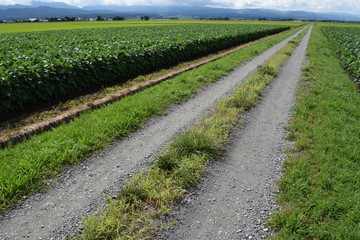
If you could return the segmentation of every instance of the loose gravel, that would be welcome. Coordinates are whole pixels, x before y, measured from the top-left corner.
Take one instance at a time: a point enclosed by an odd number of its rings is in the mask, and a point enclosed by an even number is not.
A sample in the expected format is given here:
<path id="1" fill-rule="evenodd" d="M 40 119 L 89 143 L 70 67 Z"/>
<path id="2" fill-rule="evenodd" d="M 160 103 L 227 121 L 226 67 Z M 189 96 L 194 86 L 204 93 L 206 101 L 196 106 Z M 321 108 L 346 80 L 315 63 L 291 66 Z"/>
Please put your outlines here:
<path id="1" fill-rule="evenodd" d="M 161 116 L 151 120 L 141 129 L 129 137 L 115 143 L 92 157 L 87 161 L 69 169 L 58 179 L 48 181 L 49 187 L 44 191 L 27 198 L 24 203 L 0 217 L 0 240 L 33 239 L 65 239 L 70 234 L 81 228 L 81 218 L 94 211 L 105 202 L 105 194 L 111 195 L 117 192 L 120 186 L 124 185 L 124 181 L 129 178 L 131 174 L 147 167 L 159 153 L 161 149 L 170 139 L 209 111 L 216 103 L 220 99 L 229 94 L 251 73 L 261 64 L 293 38 L 297 36 L 299 32 L 266 51 L 251 61 L 241 66 L 214 84 L 201 90 L 196 97 L 184 103 L 169 110 L 167 116 Z M 217 203 L 220 198 L 211 199 L 211 203 Z"/>
<path id="2" fill-rule="evenodd" d="M 278 76 L 268 87 L 258 105 L 247 114 L 245 126 L 234 131 L 232 138 L 232 143 L 224 157 L 219 159 L 210 166 L 207 176 L 197 188 L 192 190 L 184 200 L 178 205 L 179 211 L 167 219 L 168 222 L 177 222 L 178 224 L 170 226 L 158 239 L 264 239 L 270 236 L 272 231 L 266 224 L 266 219 L 269 214 L 276 209 L 275 199 L 276 181 L 281 175 L 282 164 L 285 157 L 282 151 L 291 145 L 285 138 L 287 133 L 284 127 L 289 123 L 291 116 L 291 108 L 294 102 L 297 83 L 301 76 L 301 71 L 304 63 L 306 50 L 311 30 L 307 32 L 303 40 L 283 67 Z"/>

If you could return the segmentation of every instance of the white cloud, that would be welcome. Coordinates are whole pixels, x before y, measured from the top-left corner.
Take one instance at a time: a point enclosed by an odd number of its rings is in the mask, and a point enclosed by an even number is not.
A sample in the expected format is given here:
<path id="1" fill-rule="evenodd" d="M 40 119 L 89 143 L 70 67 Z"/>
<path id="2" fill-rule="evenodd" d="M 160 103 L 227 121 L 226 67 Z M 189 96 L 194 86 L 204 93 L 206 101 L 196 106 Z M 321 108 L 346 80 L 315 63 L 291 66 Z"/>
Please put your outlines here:
<path id="1" fill-rule="evenodd" d="M 262 8 L 283 10 L 287 11 L 289 10 L 323 12 L 344 12 L 360 14 L 360 0 L 265 0 L 267 1 L 261 0 L 181 0 L 183 1 L 175 0 L 41 0 L 43 1 L 54 2 L 61 1 L 71 5 L 78 6 L 97 5 L 101 4 L 110 5 L 189 5 L 212 6 L 234 8 Z M 0 0 L 0 5 L 25 4 L 29 4 L 32 0 Z"/>
<path id="2" fill-rule="evenodd" d="M 239 1 L 233 0 L 212 0 L 212 2 L 225 7 L 238 8 L 260 8 L 275 9 L 287 11 L 289 10 L 294 11 L 303 11 L 326 12 L 339 12 L 360 13 L 360 0 L 268 0 L 264 1 L 260 0 L 243 0 Z"/>
<path id="3" fill-rule="evenodd" d="M 19 4 L 26 5 L 30 3 L 30 1 L 28 0 L 1 0 L 0 3 L 0 5 L 10 5 Z"/>

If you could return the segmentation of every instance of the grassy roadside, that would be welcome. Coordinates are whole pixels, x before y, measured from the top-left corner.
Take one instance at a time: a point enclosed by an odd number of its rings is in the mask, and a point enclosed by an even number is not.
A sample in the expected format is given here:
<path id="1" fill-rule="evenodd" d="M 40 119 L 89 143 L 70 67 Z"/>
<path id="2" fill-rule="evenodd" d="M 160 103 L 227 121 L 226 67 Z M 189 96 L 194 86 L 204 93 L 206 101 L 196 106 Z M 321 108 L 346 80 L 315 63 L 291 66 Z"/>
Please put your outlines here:
<path id="1" fill-rule="evenodd" d="M 295 142 L 292 152 L 285 163 L 285 175 L 279 182 L 280 192 L 278 199 L 281 209 L 273 215 L 269 223 L 279 231 L 273 239 L 359 239 L 360 233 L 360 133 L 360 96 L 355 85 L 342 68 L 328 41 L 322 34 L 319 27 L 315 27 L 309 43 L 308 54 L 309 65 L 303 71 L 304 80 L 298 92 L 297 100 L 291 125 L 289 127 L 290 133 L 289 138 Z"/>
<path id="2" fill-rule="evenodd" d="M 198 89 L 215 81 L 240 64 L 251 59 L 292 34 L 298 30 L 293 30 L 269 39 L 261 41 L 240 51 L 193 70 L 182 74 L 175 78 L 131 96 L 125 98 L 120 101 L 99 109 L 84 114 L 67 124 L 62 125 L 52 131 L 35 136 L 28 140 L 14 146 L 9 146 L 0 152 L 0 210 L 4 210 L 19 201 L 26 195 L 40 188 L 47 179 L 60 173 L 62 169 L 85 159 L 93 152 L 102 148 L 114 140 L 128 135 L 136 130 L 148 119 L 157 114 L 162 114 L 164 110 L 173 104 L 179 103 L 195 95 Z"/>
<path id="3" fill-rule="evenodd" d="M 255 105 L 265 87 L 276 75 L 281 66 L 288 58 L 306 32 L 306 31 L 293 40 L 261 66 L 256 73 L 252 74 L 243 84 L 238 87 L 232 95 L 221 100 L 209 116 L 176 137 L 157 159 L 153 165 L 146 171 L 140 172 L 132 177 L 120 192 L 117 199 L 109 199 L 110 202 L 106 210 L 101 210 L 98 215 L 86 217 L 83 234 L 77 238 L 82 239 L 140 239 L 151 238 L 163 225 L 156 219 L 172 210 L 172 203 L 181 197 L 191 185 L 195 184 L 206 170 L 207 163 L 222 153 L 228 140 L 231 129 L 241 121 L 241 114 Z"/>

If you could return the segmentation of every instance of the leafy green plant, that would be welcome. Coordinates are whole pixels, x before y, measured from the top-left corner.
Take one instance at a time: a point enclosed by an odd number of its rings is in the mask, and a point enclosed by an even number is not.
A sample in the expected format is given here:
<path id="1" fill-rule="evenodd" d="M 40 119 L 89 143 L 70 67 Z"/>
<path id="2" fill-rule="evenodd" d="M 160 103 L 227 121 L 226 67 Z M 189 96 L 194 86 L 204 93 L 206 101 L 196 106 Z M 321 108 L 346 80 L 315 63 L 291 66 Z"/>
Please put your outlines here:
<path id="1" fill-rule="evenodd" d="M 346 69 L 350 71 L 354 75 L 356 83 L 360 85 L 360 53 L 359 55 L 360 47 L 360 27 L 322 27 L 322 32 L 326 35 L 333 45 L 332 47 L 339 56 Z"/>
<path id="2" fill-rule="evenodd" d="M 181 62 L 203 56 L 207 54 L 289 29 L 287 26 L 223 24 L 200 24 L 196 25 L 156 26 L 122 27 L 118 28 L 86 29 L 0 34 L 0 109 L 1 115 L 21 109 L 26 105 L 58 99 L 65 96 L 78 94 L 81 90 L 103 86 L 111 82 L 120 83 L 138 75 L 152 72 L 158 69 L 171 66 Z"/>

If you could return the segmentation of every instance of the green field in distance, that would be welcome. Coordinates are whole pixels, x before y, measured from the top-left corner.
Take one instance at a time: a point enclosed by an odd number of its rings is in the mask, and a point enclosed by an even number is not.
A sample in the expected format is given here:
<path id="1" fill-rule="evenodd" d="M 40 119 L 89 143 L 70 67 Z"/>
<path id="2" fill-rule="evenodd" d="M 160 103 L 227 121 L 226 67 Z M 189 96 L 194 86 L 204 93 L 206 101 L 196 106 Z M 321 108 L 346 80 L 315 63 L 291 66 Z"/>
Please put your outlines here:
<path id="1" fill-rule="evenodd" d="M 97 28 L 118 27 L 143 26 L 168 25 L 189 24 L 250 24 L 273 25 L 277 25 L 298 26 L 304 24 L 303 22 L 296 22 L 274 21 L 221 21 L 193 20 L 153 20 L 147 21 L 133 20 L 125 21 L 85 21 L 63 22 L 47 22 L 25 23 L 14 23 L 0 24 L 0 33 L 26 32 L 39 31 L 57 30 L 76 29 Z"/>
<path id="2" fill-rule="evenodd" d="M 342 23 L 338 22 L 340 23 L 330 22 L 318 22 L 317 21 L 316 26 L 324 27 L 324 26 L 341 27 L 360 27 L 360 23 Z"/>

